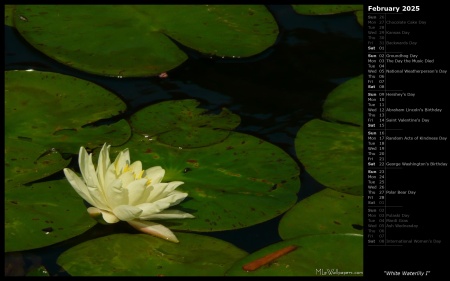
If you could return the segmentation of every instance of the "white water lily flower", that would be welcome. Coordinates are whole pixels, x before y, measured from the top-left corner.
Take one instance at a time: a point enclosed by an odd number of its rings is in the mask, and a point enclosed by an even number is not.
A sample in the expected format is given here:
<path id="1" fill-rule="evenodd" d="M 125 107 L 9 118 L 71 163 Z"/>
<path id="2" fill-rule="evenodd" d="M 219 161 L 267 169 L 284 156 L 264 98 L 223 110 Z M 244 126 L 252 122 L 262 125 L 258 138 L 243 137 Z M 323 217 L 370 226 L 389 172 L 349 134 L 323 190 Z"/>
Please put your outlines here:
<path id="1" fill-rule="evenodd" d="M 88 154 L 85 148 L 81 147 L 79 153 L 79 162 L 82 178 L 69 169 L 65 168 L 64 173 L 69 182 L 78 194 L 91 205 L 87 210 L 90 215 L 97 219 L 101 218 L 107 223 L 115 223 L 119 221 L 125 221 L 138 230 L 173 242 L 179 242 L 175 235 L 166 226 L 147 220 L 194 218 L 191 214 L 176 210 L 167 210 L 167 208 L 178 204 L 186 198 L 188 194 L 174 189 L 184 183 L 180 181 L 174 181 L 166 183 L 162 182 L 166 170 L 157 166 L 142 171 L 142 163 L 137 161 L 130 164 L 129 150 L 125 149 L 118 154 L 114 162 L 110 161 L 109 152 L 110 146 L 105 143 L 102 148 L 99 155 L 97 169 L 95 169 L 92 159 L 92 154 Z"/>

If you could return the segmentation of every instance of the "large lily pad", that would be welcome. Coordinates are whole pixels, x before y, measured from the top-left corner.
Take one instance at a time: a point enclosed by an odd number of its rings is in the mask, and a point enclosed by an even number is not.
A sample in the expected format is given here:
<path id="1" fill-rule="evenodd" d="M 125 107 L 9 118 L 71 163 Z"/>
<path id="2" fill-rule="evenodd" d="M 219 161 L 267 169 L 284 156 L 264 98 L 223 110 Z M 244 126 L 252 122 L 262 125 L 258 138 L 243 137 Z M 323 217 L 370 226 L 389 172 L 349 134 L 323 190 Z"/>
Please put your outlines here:
<path id="1" fill-rule="evenodd" d="M 53 174 L 65 168 L 69 164 L 70 159 L 64 160 L 57 151 L 47 149 L 41 145 L 26 140 L 5 138 L 5 164 L 4 168 L 5 174 L 5 189 L 10 188 L 37 180 Z"/>
<path id="2" fill-rule="evenodd" d="M 295 11 L 300 14 L 309 15 L 325 15 L 343 13 L 363 10 L 364 6 L 360 4 L 361 5 L 340 5 L 342 4 L 334 5 L 319 5 L 315 4 L 309 5 L 303 4 L 300 4 L 296 5 L 292 5 Z"/>
<path id="3" fill-rule="evenodd" d="M 257 224 L 273 218 L 283 213 L 295 204 L 300 186 L 299 173 L 299 167 L 289 155 L 276 146 L 255 137 L 245 134 L 233 132 L 223 142 L 202 148 L 184 149 L 169 146 L 158 142 L 156 138 L 151 140 L 135 134 L 130 141 L 123 146 L 111 148 L 110 153 L 112 160 L 122 149 L 129 148 L 132 162 L 140 160 L 144 169 L 154 166 L 161 166 L 167 171 L 163 181 L 181 181 L 185 183 L 176 189 L 188 192 L 189 196 L 176 207 L 194 215 L 195 219 L 168 220 L 162 223 L 172 229 L 196 231 L 215 231 L 237 229 Z"/>
<path id="4" fill-rule="evenodd" d="M 77 153 L 81 145 L 92 147 L 101 146 L 105 141 L 117 145 L 122 144 L 129 138 L 131 131 L 129 124 L 123 119 L 115 123 L 109 124 L 89 125 L 92 123 L 112 117 L 124 111 L 127 107 L 122 100 L 112 93 L 94 83 L 66 75 L 48 72 L 28 71 L 6 71 L 5 76 L 5 136 L 12 139 L 24 139 L 41 145 L 49 149 L 53 148 L 62 153 Z"/>
<path id="5" fill-rule="evenodd" d="M 363 75 L 360 75 L 341 84 L 337 87 L 328 95 L 323 107 L 323 112 L 322 117 L 327 120 L 350 123 L 355 125 L 362 126 L 363 124 L 363 113 L 364 115 L 363 107 L 364 103 L 363 84 Z"/>
<path id="6" fill-rule="evenodd" d="M 57 261 L 68 273 L 74 276 L 223 276 L 226 270 L 231 267 L 233 263 L 245 257 L 248 253 L 227 242 L 211 237 L 186 233 L 177 233 L 181 243 L 176 244 L 145 234 L 115 234 L 84 242 L 72 248 L 61 254 Z"/>
<path id="7" fill-rule="evenodd" d="M 101 75 L 126 77 L 151 76 L 170 70 L 180 65 L 187 59 L 187 55 L 179 48 L 174 41 L 208 55 L 235 57 L 247 57 L 260 53 L 275 43 L 278 33 L 277 23 L 265 6 L 261 5 L 17 5 L 14 15 L 14 24 L 22 36 L 33 46 L 50 57 L 62 63 L 87 72 Z M 26 17 L 26 21 L 20 19 Z"/>
<path id="8" fill-rule="evenodd" d="M 134 131 L 151 137 L 158 136 L 158 141 L 176 147 L 190 148 L 210 145 L 223 140 L 229 135 L 230 131 L 239 125 L 240 121 L 240 117 L 225 108 L 219 115 L 207 114 L 207 110 L 198 108 L 199 102 L 192 99 L 187 100 L 167 101 L 146 107 L 132 115 L 130 119 Z"/>
<path id="9" fill-rule="evenodd" d="M 363 197 L 343 193 L 327 188 L 304 199 L 298 203 L 286 213 L 283 216 L 279 224 L 279 235 L 284 240 L 300 236 L 318 234 L 351 233 L 362 234 L 363 230 Z"/>
<path id="10" fill-rule="evenodd" d="M 5 252 L 19 251 L 43 247 L 63 241 L 81 234 L 96 224 L 88 214 L 82 200 L 65 179 L 59 180 L 36 183 L 30 186 L 21 186 L 6 190 L 5 195 Z"/>
<path id="11" fill-rule="evenodd" d="M 313 119 L 300 128 L 295 139 L 295 147 L 297 156 L 307 170 L 317 181 L 326 186 L 334 189 L 338 191 L 355 195 L 363 195 L 363 131 L 361 127 L 358 127 L 323 121 L 318 119 Z"/>
<path id="12" fill-rule="evenodd" d="M 276 243 L 255 252 L 247 256 L 233 265 L 226 273 L 226 276 L 328 276 L 362 276 L 363 272 L 363 236 L 356 234 L 323 234 L 300 237 Z M 257 269 L 252 271 L 246 271 L 241 267 L 272 253 L 289 246 L 296 246 L 296 249 Z"/>
<path id="13" fill-rule="evenodd" d="M 329 15 L 342 13 L 353 12 L 355 15 L 358 23 L 363 27 L 363 13 L 364 5 L 329 5 L 331 4 L 323 5 L 319 5 L 315 4 L 311 5 L 300 4 L 298 5 L 292 5 L 294 9 L 298 14 L 309 15 Z"/>
<path id="14" fill-rule="evenodd" d="M 304 164 L 305 168 L 317 181 L 326 186 L 342 192 L 357 195 L 363 195 L 363 88 L 363 80 L 361 75 L 347 81 L 335 88 L 328 96 L 323 106 L 324 110 L 322 117 L 328 121 L 313 119 L 300 128 L 295 139 L 295 145 L 296 153 L 300 161 Z"/>

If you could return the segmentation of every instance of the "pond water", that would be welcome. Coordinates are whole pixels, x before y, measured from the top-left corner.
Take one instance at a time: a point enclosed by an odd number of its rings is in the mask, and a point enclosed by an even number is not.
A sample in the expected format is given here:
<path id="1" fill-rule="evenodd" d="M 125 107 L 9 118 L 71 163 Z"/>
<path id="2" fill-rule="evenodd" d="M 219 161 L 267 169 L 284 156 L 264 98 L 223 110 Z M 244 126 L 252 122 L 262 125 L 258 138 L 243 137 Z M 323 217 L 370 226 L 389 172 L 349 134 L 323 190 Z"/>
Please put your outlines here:
<path id="1" fill-rule="evenodd" d="M 254 57 L 238 59 L 209 58 L 187 48 L 183 48 L 189 55 L 189 59 L 179 67 L 169 72 L 167 78 L 152 77 L 142 78 L 114 78 L 91 75 L 65 66 L 50 59 L 33 48 L 12 28 L 5 26 L 5 70 L 23 70 L 30 69 L 55 72 L 70 75 L 93 82 L 117 94 L 127 103 L 128 109 L 125 115 L 129 116 L 144 106 L 167 100 L 195 99 L 201 102 L 199 106 L 218 113 L 223 106 L 241 117 L 241 123 L 234 131 L 250 134 L 267 141 L 281 148 L 297 161 L 294 146 L 294 139 L 299 128 L 310 120 L 321 117 L 323 103 L 330 92 L 336 87 L 347 80 L 363 73 L 363 31 L 352 13 L 326 16 L 303 16 L 295 13 L 289 5 L 273 5 L 268 7 L 279 24 L 280 33 L 276 44 L 264 52 Z M 108 226 L 98 224 L 82 235 L 48 247 L 6 255 L 6 262 L 10 263 L 7 275 L 23 275 L 27 268 L 40 264 L 44 265 L 51 276 L 68 275 L 55 263 L 58 255 L 74 245 L 93 238 L 120 232 L 137 233 L 126 224 L 116 224 Z M 225 240 L 250 253 L 281 240 L 277 232 L 281 216 L 263 223 L 237 230 L 206 233 L 201 233 Z M 298 201 L 324 188 L 303 169 L 302 163 L 298 162 L 301 167 L 301 186 Z M 53 177 L 64 178 L 63 174 L 59 173 Z"/>

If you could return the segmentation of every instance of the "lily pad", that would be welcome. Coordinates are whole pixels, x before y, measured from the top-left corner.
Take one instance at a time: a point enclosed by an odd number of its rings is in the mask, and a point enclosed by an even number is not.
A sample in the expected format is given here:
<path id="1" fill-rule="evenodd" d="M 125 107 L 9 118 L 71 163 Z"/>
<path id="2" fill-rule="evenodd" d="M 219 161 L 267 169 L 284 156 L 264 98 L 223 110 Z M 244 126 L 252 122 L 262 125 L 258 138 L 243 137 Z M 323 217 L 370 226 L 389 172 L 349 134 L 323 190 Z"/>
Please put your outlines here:
<path id="1" fill-rule="evenodd" d="M 226 272 L 226 276 L 328 276 L 362 276 L 363 272 L 363 235 L 355 234 L 323 234 L 300 237 L 276 243 L 255 252 L 249 255 L 237 262 Z M 288 246 L 296 246 L 296 249 L 252 271 L 247 271 L 242 268 L 244 266 Z"/>
<path id="2" fill-rule="evenodd" d="M 53 148 L 62 153 L 77 153 L 81 145 L 92 147 L 102 146 L 105 141 L 117 145 L 124 143 L 130 137 L 131 129 L 127 121 L 122 119 L 114 124 L 106 120 L 124 111 L 127 107 L 122 100 L 112 93 L 94 83 L 66 75 L 48 72 L 30 71 L 6 71 L 5 76 L 5 136 L 12 139 L 24 139 L 41 145 L 49 149 Z M 94 125 L 98 121 L 102 121 L 102 124 Z"/>
<path id="3" fill-rule="evenodd" d="M 9 26 L 13 26 L 13 17 L 14 5 L 4 5 L 5 11 L 5 15 L 4 13 L 5 19 L 5 25 Z"/>
<path id="4" fill-rule="evenodd" d="M 341 84 L 337 87 L 328 95 L 323 107 L 323 112 L 322 117 L 328 120 L 349 123 L 360 126 L 363 126 L 363 116 L 364 112 L 363 107 L 364 103 L 363 84 L 363 75 L 360 75 Z"/>
<path id="5" fill-rule="evenodd" d="M 355 195 L 363 195 L 363 128 L 324 121 L 317 119 L 313 119 L 301 127 L 296 136 L 295 143 L 296 154 L 308 172 L 320 183 L 338 191 Z"/>
<path id="6" fill-rule="evenodd" d="M 22 36 L 34 47 L 48 56 L 64 64 L 89 73 L 110 76 L 131 77 L 153 76 L 177 67 L 187 59 L 187 55 L 177 46 L 176 42 L 205 54 L 210 55 L 232 57 L 247 57 L 255 55 L 265 50 L 274 44 L 278 35 L 278 27 L 276 21 L 264 5 L 18 5 L 14 14 L 14 24 Z M 27 21 L 20 20 L 20 16 L 27 17 Z"/>
<path id="7" fill-rule="evenodd" d="M 313 119 L 300 128 L 295 139 L 295 148 L 298 159 L 302 162 L 306 169 L 317 181 L 326 186 L 342 192 L 357 195 L 363 195 L 363 131 L 362 127 L 363 121 L 363 85 L 362 74 L 345 82 L 334 89 L 327 98 L 324 104 L 322 117 L 328 121 Z"/>
<path id="8" fill-rule="evenodd" d="M 57 263 L 73 276 L 223 276 L 226 270 L 232 266 L 234 262 L 245 257 L 248 253 L 222 240 L 202 235 L 185 233 L 177 233 L 181 243 L 176 244 L 145 234 L 114 234 L 84 242 L 66 251 L 59 256 Z"/>
<path id="9" fill-rule="evenodd" d="M 329 188 L 327 188 L 302 200 L 287 212 L 283 216 L 279 224 L 279 235 L 284 240 L 301 236 L 317 234 L 352 233 L 363 234 L 363 197 L 341 193 Z"/>
<path id="10" fill-rule="evenodd" d="M 355 15 L 359 24 L 362 26 L 364 25 L 364 13 L 361 9 L 361 11 L 355 11 Z"/>
<path id="11" fill-rule="evenodd" d="M 149 137 L 158 136 L 158 141 L 172 146 L 187 148 L 200 147 L 209 145 L 220 142 L 229 135 L 231 130 L 238 126 L 240 122 L 240 117 L 224 108 L 219 115 L 207 114 L 207 110 L 198 108 L 199 102 L 190 98 L 186 100 L 182 100 L 161 102 L 157 104 L 144 108 L 132 115 L 130 119 L 133 130 L 138 133 L 147 135 Z"/>
<path id="12" fill-rule="evenodd" d="M 70 159 L 65 160 L 57 151 L 47 149 L 41 145 L 26 140 L 5 138 L 5 164 L 4 168 L 5 174 L 5 189 L 10 188 L 37 180 L 53 174 L 65 168 L 69 164 Z"/>
<path id="13" fill-rule="evenodd" d="M 59 180 L 36 183 L 29 186 L 21 186 L 6 190 L 5 195 L 5 252 L 26 250 L 38 248 L 54 244 L 63 241 L 81 234 L 96 224 L 88 214 L 82 200 L 79 196 L 68 183 L 66 179 Z"/>
<path id="14" fill-rule="evenodd" d="M 323 5 L 306 5 L 300 4 L 298 5 L 292 5 L 294 9 L 298 14 L 307 15 L 329 15 L 342 13 L 353 12 L 355 15 L 358 23 L 363 27 L 364 14 L 363 10 L 364 6 L 362 5 L 329 5 L 331 4 Z"/>
<path id="15" fill-rule="evenodd" d="M 300 184 L 299 175 L 300 169 L 294 160 L 280 148 L 260 139 L 246 134 L 231 132 L 228 138 L 217 144 L 205 147 L 189 149 L 172 147 L 158 142 L 156 138 L 151 140 L 135 134 L 128 143 L 119 147 L 111 147 L 110 154 L 112 159 L 125 148 L 129 148 L 130 152 L 131 162 L 141 161 L 144 169 L 156 166 L 162 166 L 166 171 L 163 181 L 181 181 L 185 183 L 176 189 L 190 194 L 185 200 L 175 207 L 194 215 L 195 219 L 170 219 L 161 223 L 172 229 L 204 232 L 237 229 L 257 224 L 271 219 L 286 211 L 296 203 Z M 96 149 L 94 160 L 97 156 L 99 149 Z"/>
<path id="16" fill-rule="evenodd" d="M 326 15 L 350 12 L 363 10 L 364 6 L 362 5 L 316 5 L 306 5 L 301 4 L 297 5 L 292 5 L 294 9 L 298 14 L 309 15 Z"/>

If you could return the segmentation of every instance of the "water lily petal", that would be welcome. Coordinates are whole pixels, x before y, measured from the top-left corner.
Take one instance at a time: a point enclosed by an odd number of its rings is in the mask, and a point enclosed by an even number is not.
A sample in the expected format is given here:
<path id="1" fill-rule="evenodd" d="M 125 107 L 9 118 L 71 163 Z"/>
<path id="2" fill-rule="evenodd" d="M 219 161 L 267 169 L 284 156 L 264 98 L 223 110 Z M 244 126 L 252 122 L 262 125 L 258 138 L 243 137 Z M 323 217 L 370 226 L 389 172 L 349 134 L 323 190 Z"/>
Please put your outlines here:
<path id="1" fill-rule="evenodd" d="M 142 163 L 141 161 L 136 161 L 132 163 L 129 167 L 129 168 L 133 173 L 137 175 L 141 174 L 140 176 L 142 176 Z"/>
<path id="2" fill-rule="evenodd" d="M 102 192 L 97 186 L 91 186 L 87 185 L 87 188 L 90 195 L 90 198 L 92 198 L 92 203 L 90 204 L 98 208 L 106 210 L 110 210 L 112 208 L 109 208 L 104 194 Z"/>
<path id="3" fill-rule="evenodd" d="M 142 209 L 139 208 L 135 206 L 125 205 L 121 205 L 116 207 L 113 209 L 114 216 L 115 214 L 120 220 L 124 221 L 128 221 L 133 220 L 139 218 L 140 214 L 142 213 Z"/>
<path id="4" fill-rule="evenodd" d="M 109 212 L 105 211 L 102 210 L 95 207 L 89 207 L 87 210 L 90 216 L 99 222 L 103 224 L 109 224 L 116 223 L 120 221 L 115 215 Z"/>
<path id="5" fill-rule="evenodd" d="M 120 180 L 121 178 L 123 187 L 126 187 L 131 183 L 135 181 L 134 173 L 131 171 L 127 171 L 119 176 L 119 178 Z"/>
<path id="6" fill-rule="evenodd" d="M 131 163 L 130 162 L 129 148 L 125 149 L 118 154 L 114 162 L 114 166 L 117 177 L 118 176 L 122 173 L 124 168 Z"/>
<path id="7" fill-rule="evenodd" d="M 170 206 L 178 205 L 181 202 L 188 196 L 188 193 L 186 193 L 178 191 L 172 191 L 172 193 L 161 199 L 157 201 L 157 203 L 164 202 L 166 202 L 170 204 Z"/>
<path id="8" fill-rule="evenodd" d="M 169 207 L 170 204 L 165 203 L 159 204 L 151 202 L 147 203 L 145 203 L 137 205 L 136 207 L 138 207 L 143 211 L 140 216 L 140 219 L 143 219 L 149 216 L 157 213 Z"/>
<path id="9" fill-rule="evenodd" d="M 165 174 L 165 170 L 160 166 L 155 166 L 148 169 L 144 172 L 144 177 L 145 177 L 150 180 L 152 185 L 155 184 L 160 183 L 162 180 Z"/>
<path id="10" fill-rule="evenodd" d="M 85 148 L 84 147 L 80 147 L 78 160 L 79 166 L 82 176 L 84 180 L 87 185 L 91 184 L 92 185 L 93 184 L 88 175 L 88 168 L 87 168 L 89 165 L 89 156 Z"/>
<path id="11" fill-rule="evenodd" d="M 171 192 L 177 188 L 179 186 L 185 183 L 181 181 L 173 181 L 168 183 L 164 190 L 165 194 L 167 194 Z"/>
<path id="12" fill-rule="evenodd" d="M 63 169 L 65 175 L 67 179 L 74 189 L 83 199 L 89 203 L 89 204 L 94 205 L 94 201 L 91 197 L 84 181 L 77 175 L 71 170 L 67 168 Z"/>
<path id="13" fill-rule="evenodd" d="M 92 154 L 88 154 L 85 148 L 81 146 L 79 153 L 79 165 L 82 176 L 87 186 L 98 186 L 98 180 L 94 165 L 92 162 Z"/>
<path id="14" fill-rule="evenodd" d="M 87 210 L 89 214 L 92 218 L 97 219 L 97 217 L 101 216 L 102 214 L 101 210 L 95 207 L 90 207 L 88 208 L 87 209 Z"/>
<path id="15" fill-rule="evenodd" d="M 106 200 L 103 188 L 99 186 L 99 182 L 97 176 L 94 165 L 92 161 L 92 154 L 88 154 L 85 148 L 81 146 L 79 153 L 79 161 L 80 169 L 92 202 L 89 202 L 96 207 L 103 209 L 108 209 L 106 204 Z"/>
<path id="16" fill-rule="evenodd" d="M 119 175 L 116 174 L 115 168 L 115 164 L 113 163 L 108 166 L 108 167 L 105 174 L 104 183 L 105 188 L 107 188 L 111 183 L 117 179 Z"/>
<path id="17" fill-rule="evenodd" d="M 148 196 L 145 200 L 145 202 L 153 202 L 158 200 L 158 199 L 163 197 L 163 195 L 165 188 L 167 185 L 167 183 L 158 183 L 150 186 L 152 189 Z"/>
<path id="18" fill-rule="evenodd" d="M 105 143 L 102 148 L 99 155 L 97 167 L 97 177 L 99 181 L 99 184 L 104 188 L 106 187 L 105 182 L 105 178 L 107 170 L 111 163 L 110 160 L 109 154 L 109 150 L 111 146 Z"/>
<path id="19" fill-rule="evenodd" d="M 108 210 L 112 210 L 113 209 L 117 206 L 124 205 L 128 205 L 128 190 L 124 188 L 123 189 L 122 182 L 120 179 L 115 179 L 108 187 L 107 185 L 106 191 L 107 205 L 109 206 Z"/>
<path id="20" fill-rule="evenodd" d="M 171 230 L 164 226 L 163 225 L 148 221 L 136 220 L 132 220 L 127 222 L 136 229 L 144 233 L 146 233 L 163 239 L 169 241 L 176 243 L 180 242 L 179 241 L 176 237 Z"/>
<path id="21" fill-rule="evenodd" d="M 172 181 L 174 182 L 165 183 L 161 183 L 153 184 L 154 189 L 146 200 L 146 202 L 153 202 L 162 199 L 179 186 L 185 182 L 177 181 Z"/>
<path id="22" fill-rule="evenodd" d="M 111 224 L 120 221 L 120 220 L 117 216 L 116 217 L 113 213 L 102 210 L 101 210 L 103 218 L 106 222 Z"/>
<path id="23" fill-rule="evenodd" d="M 144 179 L 139 179 L 134 181 L 129 184 L 126 188 L 128 191 L 128 204 L 131 205 L 137 205 L 141 203 L 144 203 L 150 192 L 151 188 L 146 186 L 147 179 L 143 178 Z"/>
<path id="24" fill-rule="evenodd" d="M 190 218 L 195 217 L 191 215 L 178 210 L 164 210 L 170 207 L 170 204 L 166 202 L 162 202 L 158 201 L 159 202 L 150 203 L 146 203 L 138 205 L 136 206 L 138 207 L 143 210 L 143 211 L 139 217 L 142 220 L 146 220 L 155 218 L 158 219 L 171 218 L 169 217 L 176 218 Z M 160 216 L 161 213 L 161 218 Z"/>
<path id="25" fill-rule="evenodd" d="M 157 213 L 148 215 L 149 216 L 145 216 L 141 214 L 140 219 L 145 220 L 151 220 L 170 219 L 177 219 L 192 218 L 196 218 L 193 215 L 179 210 L 164 210 Z"/>
<path id="26" fill-rule="evenodd" d="M 97 187 L 94 187 L 86 185 L 85 181 L 78 177 L 74 172 L 69 169 L 65 168 L 64 171 L 65 175 L 69 182 L 77 193 L 85 200 L 90 204 L 94 206 L 99 208 L 108 209 L 104 201 L 104 195 L 99 195 L 99 191 Z"/>

